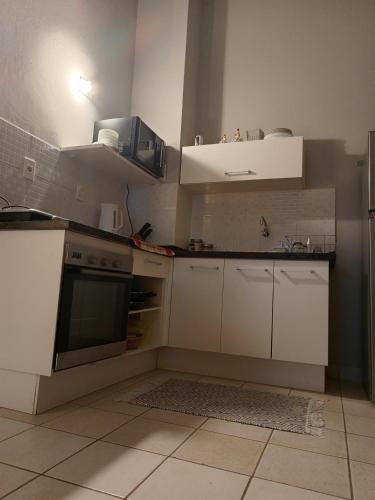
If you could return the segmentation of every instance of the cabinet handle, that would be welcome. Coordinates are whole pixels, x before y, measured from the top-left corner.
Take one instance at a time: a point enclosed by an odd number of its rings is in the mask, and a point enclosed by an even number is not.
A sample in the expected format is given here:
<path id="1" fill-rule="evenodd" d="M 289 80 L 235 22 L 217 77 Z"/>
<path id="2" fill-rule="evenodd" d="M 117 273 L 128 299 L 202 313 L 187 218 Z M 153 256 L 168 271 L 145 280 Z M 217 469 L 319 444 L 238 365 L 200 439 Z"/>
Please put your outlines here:
<path id="1" fill-rule="evenodd" d="M 262 269 L 252 268 L 236 268 L 236 270 L 240 272 L 241 271 L 259 271 Z M 264 272 L 268 273 L 271 271 L 267 268 L 263 269 Z"/>
<path id="2" fill-rule="evenodd" d="M 256 172 L 249 170 L 245 170 L 241 171 L 227 171 L 223 173 L 227 176 L 233 176 L 250 175 L 256 175 Z"/>
<path id="3" fill-rule="evenodd" d="M 151 264 L 160 266 L 161 265 L 163 264 L 160 262 L 147 259 L 144 259 L 144 263 L 147 264 Z"/>
<path id="4" fill-rule="evenodd" d="M 190 265 L 190 269 L 192 270 L 196 269 L 211 270 L 217 270 L 221 269 L 217 266 L 208 267 L 210 266 L 204 266 Z"/>
<path id="5" fill-rule="evenodd" d="M 307 273 L 314 274 L 317 272 L 314 270 L 288 270 L 280 269 L 280 272 L 285 274 L 290 273 Z"/>

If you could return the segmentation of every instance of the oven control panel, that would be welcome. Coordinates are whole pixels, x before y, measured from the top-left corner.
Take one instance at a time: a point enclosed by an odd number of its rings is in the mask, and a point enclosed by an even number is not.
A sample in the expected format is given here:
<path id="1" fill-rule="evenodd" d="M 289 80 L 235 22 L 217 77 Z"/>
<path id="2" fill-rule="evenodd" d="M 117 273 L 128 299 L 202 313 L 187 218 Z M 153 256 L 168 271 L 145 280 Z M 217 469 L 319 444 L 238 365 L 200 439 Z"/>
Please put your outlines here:
<path id="1" fill-rule="evenodd" d="M 65 264 L 74 265 L 81 267 L 87 267 L 128 273 L 132 273 L 133 261 L 133 257 L 130 255 L 123 255 L 101 250 L 87 246 L 80 246 L 66 242 L 65 249 L 65 258 L 64 260 Z"/>

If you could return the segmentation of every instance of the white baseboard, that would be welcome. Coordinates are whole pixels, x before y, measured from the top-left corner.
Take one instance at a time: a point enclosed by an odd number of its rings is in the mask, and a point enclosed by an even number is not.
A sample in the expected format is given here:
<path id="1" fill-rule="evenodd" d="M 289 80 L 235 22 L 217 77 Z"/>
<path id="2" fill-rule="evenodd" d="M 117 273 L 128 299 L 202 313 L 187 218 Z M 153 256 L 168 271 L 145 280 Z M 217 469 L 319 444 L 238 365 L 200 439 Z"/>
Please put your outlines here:
<path id="1" fill-rule="evenodd" d="M 40 377 L 36 408 L 36 412 L 40 413 L 47 410 L 113 384 L 151 370 L 156 369 L 157 355 L 157 350 L 153 351 L 148 351 L 130 356 L 120 356 L 54 373 L 51 377 L 42 376 Z"/>
<path id="2" fill-rule="evenodd" d="M 325 366 L 303 364 L 222 354 L 165 347 L 159 350 L 158 361 L 158 368 L 181 371 L 225 378 L 250 381 L 267 384 L 321 392 L 325 390 Z"/>

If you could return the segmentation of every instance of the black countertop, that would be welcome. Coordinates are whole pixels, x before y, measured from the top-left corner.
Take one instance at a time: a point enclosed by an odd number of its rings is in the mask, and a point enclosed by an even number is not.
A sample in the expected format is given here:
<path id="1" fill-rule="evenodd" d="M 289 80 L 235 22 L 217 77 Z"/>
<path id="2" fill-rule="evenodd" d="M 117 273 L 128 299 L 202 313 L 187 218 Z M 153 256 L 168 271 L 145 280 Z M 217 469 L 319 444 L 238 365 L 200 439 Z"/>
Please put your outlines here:
<path id="1" fill-rule="evenodd" d="M 336 258 L 336 252 L 316 253 L 311 253 L 303 252 L 299 253 L 271 251 L 215 251 L 217 250 L 209 251 L 190 251 L 171 246 L 169 248 L 173 249 L 177 258 L 215 258 L 238 259 L 259 259 L 282 260 L 292 260 L 315 261 L 329 261 L 334 263 Z"/>
<path id="2" fill-rule="evenodd" d="M 336 258 L 336 252 L 318 253 L 298 253 L 267 251 L 191 251 L 173 246 L 167 246 L 175 252 L 175 257 L 180 258 L 215 258 L 238 259 L 293 260 L 312 261 L 328 261 L 333 265 Z M 135 247 L 133 240 L 131 238 L 109 232 L 73 221 L 58 218 L 50 220 L 14 221 L 0 221 L 0 230 L 67 230 L 127 245 L 128 246 Z"/>

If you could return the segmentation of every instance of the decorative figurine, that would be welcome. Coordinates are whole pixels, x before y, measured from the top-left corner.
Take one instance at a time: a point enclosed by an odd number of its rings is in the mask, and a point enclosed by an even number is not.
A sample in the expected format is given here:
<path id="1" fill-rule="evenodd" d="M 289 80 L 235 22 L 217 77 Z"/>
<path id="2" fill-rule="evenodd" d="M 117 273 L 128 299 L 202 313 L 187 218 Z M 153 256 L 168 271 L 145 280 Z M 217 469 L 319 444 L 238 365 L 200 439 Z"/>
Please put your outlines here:
<path id="1" fill-rule="evenodd" d="M 220 143 L 226 143 L 228 142 L 227 138 L 227 134 L 226 136 L 225 132 L 221 138 Z"/>
<path id="2" fill-rule="evenodd" d="M 239 142 L 243 139 L 241 139 L 240 130 L 238 127 L 235 132 L 235 133 L 234 137 L 233 142 Z"/>

